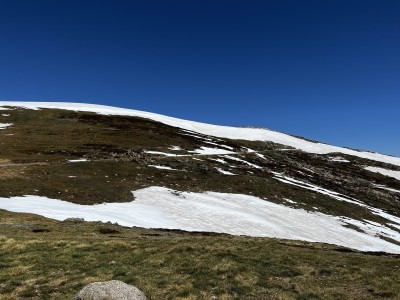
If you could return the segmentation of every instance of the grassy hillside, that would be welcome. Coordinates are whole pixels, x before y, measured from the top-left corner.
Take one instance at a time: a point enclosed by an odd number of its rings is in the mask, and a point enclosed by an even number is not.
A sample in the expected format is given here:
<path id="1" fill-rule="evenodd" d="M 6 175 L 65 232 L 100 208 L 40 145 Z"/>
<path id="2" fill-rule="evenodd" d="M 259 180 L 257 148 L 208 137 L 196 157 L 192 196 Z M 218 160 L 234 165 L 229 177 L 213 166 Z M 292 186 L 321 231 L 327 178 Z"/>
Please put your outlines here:
<path id="1" fill-rule="evenodd" d="M 221 139 L 182 130 L 146 119 L 120 116 L 106 116 L 88 113 L 49 109 L 35 110 L 17 109 L 7 111 L 7 117 L 0 117 L 0 123 L 13 123 L 11 127 L 0 131 L 0 197 L 28 195 L 38 195 L 85 204 L 108 202 L 123 202 L 132 200 L 132 190 L 150 186 L 163 186 L 184 191 L 211 191 L 237 193 L 257 196 L 274 202 L 287 204 L 285 198 L 293 199 L 298 203 L 296 207 L 312 211 L 316 208 L 321 212 L 334 215 L 343 215 L 360 220 L 364 218 L 380 222 L 378 217 L 350 204 L 334 201 L 325 195 L 282 183 L 274 179 L 273 172 L 280 172 L 288 176 L 345 194 L 385 210 L 394 215 L 400 216 L 400 193 L 379 189 L 377 185 L 400 190 L 400 181 L 380 174 L 369 172 L 363 169 L 364 165 L 397 168 L 381 163 L 348 156 L 349 163 L 332 162 L 332 158 L 339 155 L 315 155 L 297 151 L 279 151 L 285 146 L 271 143 Z M 257 169 L 245 163 L 216 155 L 200 155 L 190 152 L 202 147 L 217 147 L 235 152 L 235 157 L 261 167 Z M 164 165 L 180 171 L 174 172 L 156 169 L 151 165 Z M 167 156 L 147 153 L 148 150 L 185 156 Z M 233 173 L 238 176 L 226 176 L 220 173 L 217 168 Z M 71 163 L 68 160 L 87 158 L 89 162 Z M 247 151 L 248 147 L 255 150 L 266 158 Z M 174 146 L 181 150 L 170 150 Z M 217 162 L 223 158 L 225 163 Z"/>
<path id="2" fill-rule="evenodd" d="M 77 222 L 58 222 L 31 215 L 16 214 L 0 211 L 0 265 L 0 299 L 69 299 L 86 284 L 94 281 L 116 279 L 136 285 L 151 299 L 398 299 L 400 295 L 400 283 L 397 278 L 400 271 L 400 256 L 360 253 L 334 246 L 285 240 L 228 236 L 224 235 L 196 234 L 174 231 L 130 229 L 110 224 Z"/>
<path id="3" fill-rule="evenodd" d="M 277 180 L 276 173 L 357 199 L 370 206 L 400 217 L 400 180 L 364 170 L 365 165 L 400 171 L 399 167 L 340 154 L 318 155 L 306 153 L 273 143 L 222 139 L 195 133 L 141 118 L 117 116 L 105 116 L 89 113 L 49 109 L 36 110 L 14 109 L 2 112 L 0 123 L 13 123 L 11 127 L 0 130 L 0 197 L 36 195 L 83 204 L 132 201 L 132 191 L 151 186 L 162 186 L 181 191 L 205 192 L 210 191 L 251 195 L 273 202 L 324 214 L 380 223 L 397 232 L 398 228 L 371 210 L 356 204 L 337 200 L 326 194 Z M 131 229 L 112 224 L 77 222 L 59 222 L 32 215 L 12 213 L 0 210 L 0 299 L 68 299 L 87 283 L 99 280 L 119 279 L 137 286 L 151 299 L 400 299 L 400 256 L 378 253 L 362 253 L 335 246 L 295 241 L 161 230 Z M 193 152 L 201 147 L 218 148 L 235 152 L 232 157 L 216 154 L 205 155 Z M 171 167 L 174 171 L 156 169 L 158 165 Z M 233 173 L 235 177 L 222 174 L 219 169 Z M 84 157 L 86 162 L 69 162 Z M 396 245 L 400 242 L 383 237 Z M 161 153 L 176 154 L 168 157 Z"/>

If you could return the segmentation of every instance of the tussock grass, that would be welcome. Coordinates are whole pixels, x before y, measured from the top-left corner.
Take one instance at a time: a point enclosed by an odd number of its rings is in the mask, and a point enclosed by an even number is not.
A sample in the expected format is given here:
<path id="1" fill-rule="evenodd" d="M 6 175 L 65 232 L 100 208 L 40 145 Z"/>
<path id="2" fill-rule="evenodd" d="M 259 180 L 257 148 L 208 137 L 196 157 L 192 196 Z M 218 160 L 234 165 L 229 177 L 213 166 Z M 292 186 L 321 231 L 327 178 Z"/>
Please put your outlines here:
<path id="1" fill-rule="evenodd" d="M 10 213 L 0 210 L 0 299 L 69 299 L 81 288 L 90 282 L 117 279 L 137 286 L 151 299 L 212 299 L 213 295 L 219 299 L 395 299 L 400 297 L 400 283 L 397 278 L 400 271 L 400 257 L 395 255 L 370 255 L 328 245 L 274 239 L 239 237 L 224 235 L 207 236 L 176 231 L 163 231 L 121 227 L 116 225 L 106 225 L 111 232 L 118 231 L 119 235 L 99 233 L 99 228 L 105 228 L 103 223 L 84 223 L 58 222 L 31 215 Z M 48 232 L 32 232 L 31 226 L 49 229 Z"/>

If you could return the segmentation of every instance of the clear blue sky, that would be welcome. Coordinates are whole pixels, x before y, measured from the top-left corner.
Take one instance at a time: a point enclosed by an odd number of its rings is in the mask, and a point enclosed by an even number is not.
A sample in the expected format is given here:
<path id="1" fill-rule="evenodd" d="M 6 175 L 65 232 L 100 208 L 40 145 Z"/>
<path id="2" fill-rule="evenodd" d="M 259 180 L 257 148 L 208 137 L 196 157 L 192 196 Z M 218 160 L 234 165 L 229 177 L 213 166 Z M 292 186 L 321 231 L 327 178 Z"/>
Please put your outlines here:
<path id="1" fill-rule="evenodd" d="M 249 125 L 265 127 L 337 145 L 366 149 L 400 156 L 400 1 L 339 0 L 335 1 L 281 0 L 272 1 L 214 0 L 111 1 L 67 0 L 36 1 L 0 0 L 0 100 L 65 101 L 98 103 L 144 110 L 188 119 L 223 125 Z"/>

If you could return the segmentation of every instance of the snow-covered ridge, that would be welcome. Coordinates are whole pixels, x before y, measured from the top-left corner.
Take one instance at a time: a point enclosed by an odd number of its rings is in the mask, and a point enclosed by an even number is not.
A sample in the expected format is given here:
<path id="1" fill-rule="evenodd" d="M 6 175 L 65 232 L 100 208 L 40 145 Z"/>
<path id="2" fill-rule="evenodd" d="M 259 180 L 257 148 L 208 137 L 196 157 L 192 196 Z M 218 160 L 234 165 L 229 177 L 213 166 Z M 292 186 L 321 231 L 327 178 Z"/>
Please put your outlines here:
<path id="1" fill-rule="evenodd" d="M 273 237 L 335 244 L 365 251 L 382 251 L 394 253 L 400 253 L 400 246 L 381 239 L 376 235 L 383 235 L 399 241 L 400 233 L 377 223 L 362 222 L 348 218 L 336 217 L 316 212 L 308 212 L 302 209 L 297 209 L 277 204 L 252 196 L 237 194 L 210 192 L 203 193 L 185 192 L 180 192 L 161 187 L 150 187 L 134 191 L 135 201 L 127 203 L 107 203 L 96 205 L 80 205 L 64 201 L 35 196 L 0 198 L 0 208 L 15 212 L 21 212 L 32 213 L 59 220 L 74 217 L 79 217 L 89 221 L 117 222 L 124 226 L 136 226 L 148 228 L 159 228 L 180 229 L 190 231 L 206 231 L 261 237 Z M 351 223 L 365 232 L 360 232 L 345 226 Z"/>
<path id="2" fill-rule="evenodd" d="M 320 143 L 311 142 L 282 133 L 265 129 L 249 128 L 240 128 L 214 125 L 180 119 L 152 113 L 135 110 L 100 105 L 73 103 L 51 102 L 26 102 L 0 101 L 0 107 L 8 106 L 32 109 L 48 108 L 90 112 L 106 115 L 120 115 L 146 118 L 172 126 L 204 134 L 223 138 L 249 140 L 254 141 L 269 141 L 292 147 L 306 152 L 318 154 L 336 153 L 341 153 L 400 166 L 400 158 L 377 153 L 363 152 Z"/>

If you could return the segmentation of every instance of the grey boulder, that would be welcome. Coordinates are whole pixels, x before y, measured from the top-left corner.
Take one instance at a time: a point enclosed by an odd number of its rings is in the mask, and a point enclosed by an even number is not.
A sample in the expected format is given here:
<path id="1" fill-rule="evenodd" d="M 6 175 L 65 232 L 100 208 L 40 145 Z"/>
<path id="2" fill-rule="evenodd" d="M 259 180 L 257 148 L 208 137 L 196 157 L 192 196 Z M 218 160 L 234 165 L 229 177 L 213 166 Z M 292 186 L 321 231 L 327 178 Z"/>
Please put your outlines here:
<path id="1" fill-rule="evenodd" d="M 72 300 L 147 300 L 146 296 L 137 288 L 133 286 L 120 281 L 114 280 L 104 282 L 97 282 L 91 283 L 84 287 Z"/>

